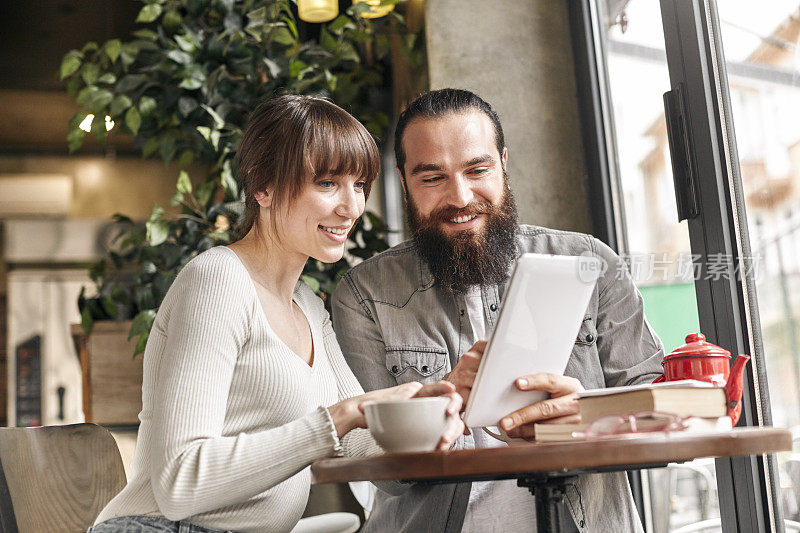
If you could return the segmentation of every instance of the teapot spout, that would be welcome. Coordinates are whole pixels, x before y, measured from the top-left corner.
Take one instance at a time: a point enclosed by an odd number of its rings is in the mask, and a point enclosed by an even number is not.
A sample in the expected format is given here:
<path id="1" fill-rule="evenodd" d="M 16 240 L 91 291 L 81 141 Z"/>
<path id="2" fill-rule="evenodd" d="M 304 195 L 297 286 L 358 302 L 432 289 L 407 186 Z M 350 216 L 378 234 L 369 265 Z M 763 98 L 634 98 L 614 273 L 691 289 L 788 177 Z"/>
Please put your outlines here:
<path id="1" fill-rule="evenodd" d="M 732 420 L 733 426 L 737 423 L 741 414 L 741 400 L 743 393 L 743 374 L 746 363 L 750 360 L 750 355 L 738 355 L 731 368 L 729 377 L 725 387 L 726 395 L 728 403 L 728 415 Z"/>

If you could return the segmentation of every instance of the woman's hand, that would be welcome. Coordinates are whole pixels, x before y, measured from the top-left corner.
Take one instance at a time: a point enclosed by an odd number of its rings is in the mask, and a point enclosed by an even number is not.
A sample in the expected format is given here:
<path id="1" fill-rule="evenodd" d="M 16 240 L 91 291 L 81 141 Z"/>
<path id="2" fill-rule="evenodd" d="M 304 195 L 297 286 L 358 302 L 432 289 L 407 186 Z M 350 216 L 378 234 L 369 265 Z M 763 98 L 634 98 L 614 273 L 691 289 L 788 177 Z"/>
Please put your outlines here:
<path id="1" fill-rule="evenodd" d="M 457 393 L 454 385 L 447 381 L 442 380 L 437 382 L 425 385 L 416 393 L 414 397 L 435 397 L 440 396 L 449 398 L 450 401 L 446 409 L 447 420 L 447 424 L 437 449 L 441 451 L 445 451 L 449 450 L 458 438 L 464 433 L 465 429 L 464 423 L 459 415 L 463 402 L 461 395 Z"/>
<path id="2" fill-rule="evenodd" d="M 341 438 L 348 432 L 356 428 L 366 428 L 366 421 L 364 417 L 364 404 L 371 402 L 403 400 L 416 397 L 433 397 L 442 396 L 450 399 L 446 410 L 448 421 L 445 431 L 437 449 L 448 450 L 463 432 L 464 428 L 463 423 L 458 415 L 462 404 L 462 399 L 455 391 L 455 386 L 448 382 L 440 381 L 435 383 L 424 385 L 417 382 L 412 382 L 385 389 L 376 390 L 338 402 L 328 408 L 337 431 L 337 435 Z"/>

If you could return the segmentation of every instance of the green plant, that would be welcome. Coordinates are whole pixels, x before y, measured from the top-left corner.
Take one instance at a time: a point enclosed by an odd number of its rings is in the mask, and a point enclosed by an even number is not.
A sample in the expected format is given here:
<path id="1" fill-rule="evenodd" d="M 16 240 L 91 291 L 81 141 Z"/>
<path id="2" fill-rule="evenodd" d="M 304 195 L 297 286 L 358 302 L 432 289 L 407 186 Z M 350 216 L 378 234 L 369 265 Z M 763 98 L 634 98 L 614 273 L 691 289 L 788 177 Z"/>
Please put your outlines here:
<path id="1" fill-rule="evenodd" d="M 71 153 L 81 147 L 86 134 L 81 125 L 103 144 L 109 135 L 133 135 L 135 146 L 145 158 L 157 156 L 180 169 L 175 194 L 169 203 L 180 211 L 170 216 L 157 204 L 143 227 L 121 215 L 115 217 L 121 231 L 115 250 L 89 271 L 99 290 L 97 298 L 79 298 L 83 327 L 89 332 L 95 319 L 134 317 L 130 337 L 138 336 L 135 353 L 143 351 L 157 308 L 180 269 L 197 254 L 213 246 L 229 243 L 243 203 L 233 172 L 232 163 L 246 118 L 256 104 L 276 93 L 322 94 L 352 112 L 377 137 L 388 127 L 388 116 L 369 103 L 384 80 L 385 59 L 390 51 L 390 33 L 399 33 L 403 52 L 412 63 L 420 62 L 422 40 L 407 28 L 401 15 L 393 11 L 389 21 L 370 22 L 359 15 L 370 7 L 360 3 L 327 24 L 319 25 L 317 38 L 302 39 L 291 0 L 146 0 L 136 20 L 144 25 L 127 41 L 114 39 L 101 44 L 91 42 L 64 55 L 59 75 L 82 108 L 70 121 L 68 142 Z M 365 258 L 386 248 L 386 225 L 375 215 L 369 212 L 351 237 L 350 256 Z M 309 261 L 302 278 L 324 297 L 331 291 L 350 263 L 345 259 L 331 266 Z M 189 168 L 203 168 L 203 175 L 190 176 Z M 106 116 L 116 124 L 109 132 Z"/>

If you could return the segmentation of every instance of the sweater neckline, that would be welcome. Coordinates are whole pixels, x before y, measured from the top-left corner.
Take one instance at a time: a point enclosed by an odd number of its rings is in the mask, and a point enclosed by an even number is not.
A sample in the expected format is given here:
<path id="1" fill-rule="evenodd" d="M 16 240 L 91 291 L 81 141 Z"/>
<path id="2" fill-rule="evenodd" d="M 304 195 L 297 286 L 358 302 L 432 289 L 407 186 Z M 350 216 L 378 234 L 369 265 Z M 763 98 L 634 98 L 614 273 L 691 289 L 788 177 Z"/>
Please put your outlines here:
<path id="1" fill-rule="evenodd" d="M 300 296 L 300 286 L 301 280 L 298 280 L 293 291 L 292 301 L 296 303 L 306 319 L 311 333 L 312 349 L 312 359 L 311 364 L 307 363 L 303 358 L 288 346 L 272 328 L 259 299 L 256 287 L 255 282 L 241 259 L 235 251 L 226 246 L 221 246 L 216 247 L 224 250 L 236 259 L 250 283 L 252 296 L 259 315 L 262 317 L 264 324 L 276 339 L 278 343 L 300 363 L 306 368 L 313 371 L 317 368 L 318 354 L 317 348 L 319 345 L 316 329 L 310 315 L 305 306 L 305 303 Z"/>

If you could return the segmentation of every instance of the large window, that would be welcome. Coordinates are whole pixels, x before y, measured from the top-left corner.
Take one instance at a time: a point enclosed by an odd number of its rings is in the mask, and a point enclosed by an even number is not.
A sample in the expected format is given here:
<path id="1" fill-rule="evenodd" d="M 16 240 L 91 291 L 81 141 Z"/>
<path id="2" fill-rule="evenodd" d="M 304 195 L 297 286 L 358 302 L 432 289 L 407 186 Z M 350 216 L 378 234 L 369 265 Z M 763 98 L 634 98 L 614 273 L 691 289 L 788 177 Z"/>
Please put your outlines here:
<path id="1" fill-rule="evenodd" d="M 609 144 L 609 157 L 614 158 L 616 171 L 610 175 L 617 192 L 617 209 L 621 211 L 618 252 L 627 260 L 631 274 L 644 298 L 647 319 L 662 341 L 667 353 L 684 343 L 685 335 L 700 331 L 694 285 L 694 270 L 687 223 L 678 221 L 662 96 L 670 87 L 659 4 L 649 0 L 632 0 L 626 4 L 605 0 L 597 4 L 602 33 L 608 91 L 610 134 L 614 142 Z M 643 471 L 644 518 L 650 532 L 663 533 L 719 517 L 714 460 L 700 460 L 687 464 L 673 464 L 666 468 Z"/>
<path id="2" fill-rule="evenodd" d="M 793 528 L 800 519 L 800 354 L 800 167 L 800 36 L 800 0 L 785 0 L 757 3 L 738 0 L 718 2 L 719 26 L 716 44 L 722 48 L 728 73 L 731 116 L 736 138 L 743 203 L 739 208 L 745 208 L 752 254 L 763 357 L 754 359 L 755 364 L 764 366 L 773 422 L 777 426 L 790 428 L 796 437 L 793 452 L 778 455 L 778 474 L 772 482 L 779 485 L 778 498 L 785 518 Z"/>
<path id="3" fill-rule="evenodd" d="M 583 80 L 582 101 L 591 186 L 595 192 L 595 227 L 627 259 L 644 300 L 647 317 L 669 351 L 683 342 L 683 335 L 698 330 L 732 352 L 753 354 L 745 378 L 744 409 L 740 425 L 773 425 L 790 428 L 798 436 L 793 453 L 761 457 L 725 458 L 679 465 L 645 473 L 639 493 L 649 531 L 800 531 L 800 269 L 800 0 L 757 2 L 742 0 L 586 0 L 572 21 L 584 40 L 574 39 L 579 80 Z M 666 91 L 680 92 L 685 109 L 687 157 L 674 177 L 662 96 Z M 682 197 L 696 196 L 695 206 L 676 205 L 676 181 Z"/>

